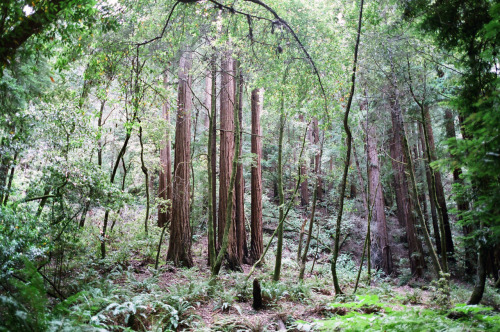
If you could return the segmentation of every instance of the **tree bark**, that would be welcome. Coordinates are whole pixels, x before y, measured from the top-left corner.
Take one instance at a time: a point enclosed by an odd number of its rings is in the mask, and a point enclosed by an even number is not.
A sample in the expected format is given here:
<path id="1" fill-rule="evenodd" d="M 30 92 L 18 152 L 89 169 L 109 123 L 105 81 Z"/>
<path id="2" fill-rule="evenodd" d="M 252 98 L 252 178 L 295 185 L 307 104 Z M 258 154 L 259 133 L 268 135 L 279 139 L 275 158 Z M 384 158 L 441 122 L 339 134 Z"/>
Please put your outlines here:
<path id="1" fill-rule="evenodd" d="M 208 131 L 207 154 L 208 193 L 208 263 L 211 268 L 214 266 L 216 255 L 216 231 L 217 227 L 216 220 L 217 213 L 216 206 L 216 188 L 215 184 L 216 178 L 215 170 L 216 160 L 216 130 L 215 126 L 216 116 L 216 68 L 215 57 L 213 57 L 211 61 L 211 66 L 210 73 L 207 74 L 206 80 L 210 80 L 210 95 L 206 95 L 206 104 L 208 115 L 209 124 Z M 207 101 L 209 97 L 211 101 Z"/>
<path id="2" fill-rule="evenodd" d="M 211 283 L 215 282 L 215 276 L 217 276 L 220 271 L 224 255 L 226 254 L 230 243 L 230 236 L 231 230 L 235 228 L 234 215 L 234 204 L 226 204 L 225 219 L 226 220 L 219 252 L 212 268 Z M 234 202 L 234 191 L 237 167 L 239 160 L 239 155 L 240 137 L 238 120 L 239 116 L 236 108 L 233 108 L 233 118 L 236 122 L 234 129 L 235 152 L 232 160 L 231 171 L 231 176 L 227 188 L 229 188 L 227 195 L 224 199 L 228 202 Z M 235 269 L 241 269 L 241 266 L 232 266 L 230 261 L 229 267 Z M 221 109 L 221 115 L 222 113 L 222 107 Z M 229 59 L 233 59 L 229 57 Z"/>
<path id="3" fill-rule="evenodd" d="M 261 137 L 262 133 L 260 123 L 260 119 L 263 103 L 263 93 L 262 89 L 253 89 L 251 97 L 252 135 L 251 140 L 251 151 L 254 155 L 254 162 L 252 163 L 251 174 L 251 243 L 250 256 L 252 263 L 258 260 L 262 254 L 263 250 L 262 217 L 262 176 L 261 169 L 262 147 Z"/>
<path id="4" fill-rule="evenodd" d="M 243 163 L 238 163 L 236 178 L 235 197 L 236 204 L 235 217 L 237 236 L 237 249 L 238 257 L 240 262 L 246 262 L 248 257 L 248 250 L 246 238 L 245 218 L 244 201 L 245 186 L 243 174 Z M 242 105 L 243 83 L 243 77 L 241 73 L 239 61 L 235 60 L 235 65 L 236 79 L 234 80 L 235 84 L 236 98 L 236 104 L 238 112 L 239 133 L 240 139 L 239 150 L 240 148 L 239 154 L 241 157 L 242 153 L 243 138 L 242 133 L 243 128 L 242 123 Z"/>
<path id="5" fill-rule="evenodd" d="M 475 251 L 474 244 L 469 238 L 464 239 L 465 251 L 465 275 L 470 275 L 474 274 L 474 255 Z M 445 109 L 445 119 L 446 137 L 450 140 L 456 140 L 456 136 L 454 120 L 454 115 L 450 109 Z M 469 210 L 469 203 L 459 195 L 455 195 L 456 204 L 459 212 L 458 219 L 460 223 L 463 219 L 461 214 Z M 454 183 L 461 186 L 463 185 L 463 181 L 461 177 L 462 171 L 461 167 L 455 167 L 453 170 L 453 175 Z M 467 237 L 473 230 L 472 225 L 463 225 L 462 228 L 464 237 Z M 450 156 L 453 160 L 454 156 L 450 151 Z"/>
<path id="6" fill-rule="evenodd" d="M 212 59 L 212 81 L 211 110 L 212 111 L 211 118 L 213 123 L 211 129 L 212 135 L 212 139 L 210 144 L 212 184 L 212 199 L 213 203 L 212 210 L 212 221 L 214 233 L 213 234 L 213 238 L 214 248 L 217 248 L 218 243 L 217 240 L 217 226 L 218 222 L 217 205 L 217 127 L 217 106 L 216 108 L 217 94 L 216 90 L 217 88 L 217 67 L 216 58 L 215 55 Z"/>
<path id="7" fill-rule="evenodd" d="M 178 106 L 176 124 L 174 171 L 172 209 L 172 219 L 170 227 L 170 238 L 167 256 L 167 260 L 173 261 L 175 265 L 182 266 L 191 267 L 193 263 L 191 252 L 191 231 L 189 219 L 190 187 L 190 152 L 191 118 L 192 99 L 191 90 L 191 78 L 190 74 L 192 53 L 186 50 L 182 55 L 180 61 L 179 76 L 178 99 Z"/>
<path id="8" fill-rule="evenodd" d="M 455 253 L 454 252 L 454 247 L 451 230 L 448 211 L 447 209 L 444 191 L 441 174 L 438 170 L 433 170 L 434 179 L 436 195 L 436 199 L 441 211 L 443 221 L 445 230 L 444 235 L 446 243 L 446 251 L 451 254 Z M 437 160 L 435 144 L 429 109 L 429 108 L 426 104 L 424 107 L 425 123 L 431 159 L 432 163 Z"/>
<path id="9" fill-rule="evenodd" d="M 431 217 L 433 228 L 434 237 L 436 245 L 437 252 L 441 252 L 441 239 L 439 229 L 437 213 L 435 203 L 436 200 L 434 196 L 434 192 L 432 189 L 431 171 L 429 167 L 428 163 L 425 163 L 425 169 L 427 185 L 429 194 Z M 425 144 L 425 139 L 423 131 L 423 127 L 420 122 L 418 126 L 419 128 L 419 133 L 421 141 L 422 146 L 423 158 L 425 158 L 426 151 Z"/>
<path id="10" fill-rule="evenodd" d="M 172 214 L 172 185 L 171 162 L 171 150 L 170 127 L 166 131 L 166 139 L 162 143 L 162 147 L 160 151 L 160 161 L 161 165 L 160 169 L 159 182 L 158 196 L 160 199 L 168 201 L 166 204 L 159 204 L 158 209 L 158 227 L 163 227 L 171 222 Z M 162 116 L 168 126 L 170 126 L 170 106 L 167 98 L 162 107 Z M 168 83 L 168 77 L 165 73 L 164 80 L 164 87 L 166 87 Z"/>
<path id="11" fill-rule="evenodd" d="M 313 122 L 313 133 L 312 131 L 313 139 L 313 143 L 316 147 L 317 150 L 314 159 L 314 164 L 315 174 L 317 178 L 317 183 L 315 189 L 315 191 L 317 186 L 317 199 L 321 201 L 323 198 L 323 184 L 321 174 L 321 158 L 322 152 L 320 146 L 319 147 L 320 141 L 320 135 L 318 119 L 314 117 Z"/>
<path id="12" fill-rule="evenodd" d="M 409 187 L 405 172 L 405 166 L 408 162 L 403 153 L 403 142 L 402 131 L 403 121 L 398 99 L 397 92 L 392 95 L 391 108 L 392 130 L 391 158 L 394 174 L 397 209 L 398 209 L 398 218 L 400 225 L 404 225 L 406 229 L 406 236 L 408 243 L 408 252 L 410 263 L 411 272 L 418 277 L 423 277 L 425 262 L 423 254 L 422 244 L 418 239 L 415 227 L 416 222 L 413 215 L 414 203 L 410 196 Z"/>
<path id="13" fill-rule="evenodd" d="M 281 107 L 279 127 L 278 156 L 278 163 L 277 170 L 279 202 L 279 218 L 280 222 L 277 229 L 277 247 L 276 254 L 275 267 L 273 277 L 273 281 L 279 281 L 280 277 L 282 256 L 283 238 L 283 227 L 284 213 L 284 203 L 283 180 L 283 167 L 282 163 L 283 147 L 283 141 L 284 129 L 286 118 L 284 111 L 284 93 L 282 90 L 281 103 Z M 286 77 L 286 71 L 285 74 Z"/>
<path id="14" fill-rule="evenodd" d="M 235 221 L 235 195 L 231 195 L 231 201 L 228 201 L 230 191 L 232 191 L 229 186 L 232 173 L 232 163 L 235 152 L 235 141 L 234 137 L 235 125 L 234 126 L 235 119 L 234 102 L 235 104 L 234 61 L 229 51 L 223 55 L 222 64 L 221 84 L 220 117 L 220 160 L 219 193 L 218 238 L 218 244 L 221 245 L 224 236 L 226 221 L 226 212 L 230 203 L 232 205 L 230 218 L 231 224 L 228 237 L 227 260 L 230 269 L 240 269 L 241 262 L 239 259 L 237 245 L 237 230 Z"/>
<path id="15" fill-rule="evenodd" d="M 381 267 L 387 275 L 391 275 L 393 267 L 391 248 L 389 244 L 387 229 L 387 225 L 385 213 L 385 207 L 380 179 L 380 170 L 379 166 L 376 127 L 372 124 L 368 124 L 367 129 L 367 152 L 369 199 L 369 206 L 373 206 L 372 215 L 372 233 L 374 236 L 374 241 L 371 241 L 371 257 L 372 265 L 376 267 Z"/>

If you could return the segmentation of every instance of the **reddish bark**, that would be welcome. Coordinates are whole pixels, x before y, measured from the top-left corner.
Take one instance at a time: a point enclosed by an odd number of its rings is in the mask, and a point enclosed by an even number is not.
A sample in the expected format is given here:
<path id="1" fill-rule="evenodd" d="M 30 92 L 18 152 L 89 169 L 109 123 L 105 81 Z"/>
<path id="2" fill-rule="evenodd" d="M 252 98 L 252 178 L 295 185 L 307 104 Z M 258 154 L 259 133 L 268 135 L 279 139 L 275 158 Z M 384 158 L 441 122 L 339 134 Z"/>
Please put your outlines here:
<path id="1" fill-rule="evenodd" d="M 262 180 L 261 167 L 262 145 L 261 138 L 262 132 L 260 124 L 260 117 L 262 110 L 262 90 L 258 89 L 254 89 L 252 92 L 251 101 L 252 125 L 251 152 L 255 155 L 255 159 L 251 169 L 251 240 L 250 259 L 254 262 L 259 259 L 263 252 L 262 215 Z"/>
<path id="2" fill-rule="evenodd" d="M 189 210 L 190 196 L 190 152 L 191 118 L 192 99 L 191 90 L 191 77 L 188 72 L 191 68 L 191 52 L 184 52 L 180 61 L 179 77 L 178 100 L 178 107 L 176 123 L 175 150 L 173 190 L 172 209 L 172 219 L 170 227 L 170 238 L 167 256 L 167 260 L 173 261 L 175 265 L 182 266 L 191 267 L 193 263 L 191 252 L 191 230 L 189 220 L 190 208 Z"/>
<path id="3" fill-rule="evenodd" d="M 368 125 L 367 132 L 367 153 L 369 197 L 369 206 L 372 210 L 371 230 L 375 240 L 371 242 L 371 259 L 373 267 L 381 267 L 387 275 L 391 274 L 393 269 L 391 248 L 390 248 L 387 230 L 387 225 L 385 213 L 385 207 L 382 189 L 380 179 L 380 172 L 378 156 L 376 129 L 374 125 Z"/>
<path id="4" fill-rule="evenodd" d="M 232 201 L 228 202 L 229 187 L 232 170 L 232 162 L 235 150 L 234 133 L 234 110 L 235 94 L 234 71 L 234 60 L 229 53 L 223 54 L 222 64 L 220 104 L 220 154 L 219 199 L 218 230 L 218 246 L 222 243 L 226 221 L 225 213 L 228 203 L 233 205 L 231 221 L 231 226 L 229 232 L 229 242 L 227 250 L 228 265 L 232 269 L 238 269 L 241 264 L 238 254 L 237 245 L 237 232 L 235 220 L 235 194 Z"/>
<path id="5" fill-rule="evenodd" d="M 235 198 L 236 202 L 235 219 L 237 235 L 237 249 L 238 257 L 240 262 L 245 262 L 248 256 L 248 250 L 246 240 L 244 201 L 245 186 L 243 174 L 243 164 L 239 163 L 237 168 L 235 188 Z M 240 132 L 239 137 L 240 137 L 239 154 L 241 157 L 242 153 L 243 137 L 242 132 L 243 128 L 242 123 L 242 105 L 243 83 L 243 79 L 239 67 L 239 62 L 235 60 L 235 72 L 239 73 L 238 78 L 234 80 L 235 84 L 235 91 L 238 90 L 238 98 L 237 103 L 239 120 L 238 120 Z"/>
<path id="6" fill-rule="evenodd" d="M 409 184 L 405 172 L 405 165 L 407 162 L 403 152 L 403 139 L 402 135 L 403 129 L 403 123 L 401 110 L 399 104 L 397 92 L 392 96 L 391 105 L 392 133 L 391 156 L 394 175 L 398 219 L 400 224 L 406 227 L 406 233 L 408 244 L 408 251 L 411 271 L 418 277 L 422 277 L 425 264 L 423 253 L 422 245 L 417 236 L 415 225 L 416 221 L 413 214 L 414 208 L 414 203 L 409 193 Z"/>

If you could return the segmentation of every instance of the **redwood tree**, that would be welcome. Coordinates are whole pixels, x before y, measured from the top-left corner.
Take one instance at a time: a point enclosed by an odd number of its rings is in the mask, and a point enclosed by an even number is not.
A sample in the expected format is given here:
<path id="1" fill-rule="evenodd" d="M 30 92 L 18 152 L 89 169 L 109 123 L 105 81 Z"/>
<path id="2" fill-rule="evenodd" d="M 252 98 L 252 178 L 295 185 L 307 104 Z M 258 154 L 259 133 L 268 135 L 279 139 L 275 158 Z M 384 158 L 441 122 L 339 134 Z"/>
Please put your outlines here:
<path id="1" fill-rule="evenodd" d="M 231 195 L 232 199 L 228 201 L 232 168 L 232 163 L 235 151 L 234 132 L 234 120 L 235 87 L 234 78 L 235 74 L 234 67 L 234 60 L 229 51 L 223 54 L 222 65 L 220 103 L 220 162 L 219 185 L 219 204 L 218 227 L 218 244 L 219 248 L 222 243 L 226 221 L 226 211 L 228 204 L 232 205 L 231 213 L 232 213 L 230 220 L 235 221 L 235 195 Z M 236 223 L 232 222 L 229 231 L 229 235 L 227 252 L 228 264 L 231 269 L 239 269 L 241 262 L 238 255 L 237 244 L 237 234 Z"/>
<path id="2" fill-rule="evenodd" d="M 240 262 L 245 262 L 248 256 L 248 251 L 246 237 L 244 203 L 245 184 L 243 174 L 243 163 L 238 163 L 235 188 L 235 201 L 236 205 L 235 214 L 235 220 L 237 236 L 236 240 L 237 242 L 237 251 Z M 243 82 L 243 77 L 239 65 L 239 61 L 235 61 L 235 71 L 237 76 L 235 80 L 236 101 L 236 105 L 238 113 L 239 133 L 240 138 L 239 151 L 239 155 L 242 156 L 242 150 L 243 138 L 242 133 L 243 129 L 242 122 L 242 104 Z"/>
<path id="3" fill-rule="evenodd" d="M 261 166 L 262 148 L 261 137 L 262 133 L 260 123 L 260 117 L 262 110 L 262 89 L 253 89 L 251 97 L 252 135 L 251 140 L 251 151 L 254 155 L 254 161 L 251 170 L 251 240 L 250 259 L 254 262 L 258 260 L 262 254 L 263 250 L 262 217 L 262 181 Z"/>
<path id="4" fill-rule="evenodd" d="M 170 238 L 167 256 L 167 260 L 173 261 L 175 265 L 191 267 L 193 264 L 191 253 L 191 232 L 189 220 L 190 186 L 190 146 L 192 95 L 191 94 L 191 78 L 189 71 L 191 68 L 191 52 L 187 51 L 182 54 L 180 61 L 179 76 L 178 99 L 178 106 L 176 124 L 175 149 L 173 189 L 172 210 L 172 219 L 170 227 Z"/>
<path id="5" fill-rule="evenodd" d="M 378 156 L 377 139 L 376 127 L 372 124 L 368 124 L 367 129 L 367 163 L 369 195 L 368 199 L 369 201 L 368 206 L 372 209 L 371 216 L 371 227 L 374 239 L 371 243 L 371 255 L 372 265 L 376 267 L 381 267 L 387 275 L 391 274 L 393 267 L 391 250 L 388 238 L 384 199 L 380 179 L 380 172 Z"/>
<path id="6" fill-rule="evenodd" d="M 410 263 L 411 271 L 419 277 L 423 276 L 423 271 L 425 263 L 423 252 L 422 245 L 417 236 L 415 225 L 416 221 L 413 212 L 415 203 L 410 196 L 409 185 L 405 172 L 405 165 L 407 162 L 403 152 L 403 144 L 402 129 L 403 123 L 402 116 L 398 98 L 399 99 L 397 87 L 393 87 L 394 90 L 391 98 L 392 140 L 390 149 L 394 178 L 397 208 L 399 224 L 406 228 L 406 236 L 408 244 L 408 252 Z"/>

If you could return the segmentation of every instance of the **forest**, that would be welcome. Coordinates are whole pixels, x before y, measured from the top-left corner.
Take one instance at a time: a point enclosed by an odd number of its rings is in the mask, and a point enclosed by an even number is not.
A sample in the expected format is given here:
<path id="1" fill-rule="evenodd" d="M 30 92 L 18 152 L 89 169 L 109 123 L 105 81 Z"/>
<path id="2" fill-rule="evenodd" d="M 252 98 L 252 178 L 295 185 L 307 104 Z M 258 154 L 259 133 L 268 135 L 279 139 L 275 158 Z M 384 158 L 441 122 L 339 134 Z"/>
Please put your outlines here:
<path id="1" fill-rule="evenodd" d="M 0 9 L 0 331 L 500 331 L 500 0 L 1 0 Z"/>

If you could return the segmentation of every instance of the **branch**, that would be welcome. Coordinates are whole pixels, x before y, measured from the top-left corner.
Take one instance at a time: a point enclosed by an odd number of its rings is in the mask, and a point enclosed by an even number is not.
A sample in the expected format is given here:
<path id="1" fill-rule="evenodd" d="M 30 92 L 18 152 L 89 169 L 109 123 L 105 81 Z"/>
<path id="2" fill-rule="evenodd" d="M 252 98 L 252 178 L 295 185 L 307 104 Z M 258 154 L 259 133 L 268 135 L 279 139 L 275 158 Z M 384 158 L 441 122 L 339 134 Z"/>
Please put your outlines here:
<path id="1" fill-rule="evenodd" d="M 56 20 L 59 13 L 69 4 L 67 0 L 49 0 L 45 5 L 40 7 L 36 12 L 29 16 L 23 17 L 23 20 L 19 24 L 12 28 L 8 28 L 2 31 L 1 32 L 2 36 L 0 39 L 0 65 L 5 65 L 10 63 L 11 59 L 15 54 L 18 48 L 22 46 L 31 36 L 40 32 L 48 25 Z"/>

